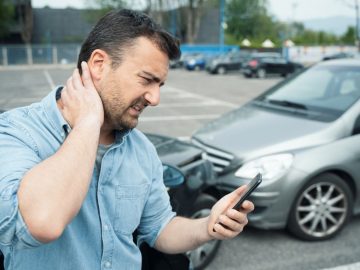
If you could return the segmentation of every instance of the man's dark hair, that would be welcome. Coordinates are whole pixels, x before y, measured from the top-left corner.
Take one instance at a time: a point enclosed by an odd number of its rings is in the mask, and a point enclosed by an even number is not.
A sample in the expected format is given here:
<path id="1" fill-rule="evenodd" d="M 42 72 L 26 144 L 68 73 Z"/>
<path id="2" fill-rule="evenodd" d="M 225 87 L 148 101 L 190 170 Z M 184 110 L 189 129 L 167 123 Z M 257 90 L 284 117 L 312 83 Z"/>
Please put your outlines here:
<path id="1" fill-rule="evenodd" d="M 128 48 L 135 44 L 136 37 L 145 37 L 154 42 L 155 45 L 162 51 L 167 54 L 170 60 L 174 60 L 179 58 L 181 54 L 179 44 L 179 40 L 166 31 L 157 24 L 148 15 L 136 11 L 125 9 L 111 11 L 101 18 L 92 30 L 82 45 L 79 55 L 77 66 L 81 72 L 81 61 L 88 61 L 93 51 L 100 48 L 110 55 L 112 62 L 112 68 L 116 68 L 121 62 L 123 56 L 126 52 L 126 48 Z"/>

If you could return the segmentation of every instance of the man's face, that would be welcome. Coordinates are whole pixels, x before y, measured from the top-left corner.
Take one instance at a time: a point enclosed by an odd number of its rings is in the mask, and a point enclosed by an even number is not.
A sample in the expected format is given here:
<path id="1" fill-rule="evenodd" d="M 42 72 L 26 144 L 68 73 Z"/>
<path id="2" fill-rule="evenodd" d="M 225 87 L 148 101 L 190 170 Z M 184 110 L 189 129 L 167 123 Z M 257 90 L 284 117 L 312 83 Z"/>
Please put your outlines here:
<path id="1" fill-rule="evenodd" d="M 157 48 L 155 44 L 146 38 L 141 37 L 137 39 L 136 44 L 130 48 L 126 49 L 120 65 L 114 69 L 109 65 L 106 70 L 98 86 L 98 91 L 104 105 L 105 117 L 105 123 L 113 129 L 117 130 L 134 128 L 138 124 L 138 119 L 141 113 L 148 105 L 155 106 L 160 102 L 160 88 L 164 83 L 166 79 L 168 71 L 168 56 Z"/>

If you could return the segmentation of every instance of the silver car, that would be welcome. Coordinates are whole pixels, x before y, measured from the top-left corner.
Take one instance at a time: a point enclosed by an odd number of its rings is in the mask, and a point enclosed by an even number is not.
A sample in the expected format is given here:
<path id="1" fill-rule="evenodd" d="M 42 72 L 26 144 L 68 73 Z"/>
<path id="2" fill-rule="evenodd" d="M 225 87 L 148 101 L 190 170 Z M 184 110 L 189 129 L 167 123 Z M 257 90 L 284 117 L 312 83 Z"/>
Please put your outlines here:
<path id="1" fill-rule="evenodd" d="M 360 84 L 360 60 L 336 60 L 319 63 L 281 82 L 245 105 L 209 123 L 193 134 L 192 142 L 206 150 L 206 158 L 212 162 L 218 175 L 217 189 L 228 192 L 245 183 L 258 172 L 263 173 L 263 182 L 253 194 L 251 198 L 256 207 L 255 211 L 249 218 L 250 224 L 256 227 L 265 229 L 286 228 L 297 237 L 307 240 L 323 240 L 331 237 L 340 231 L 352 215 L 360 213 L 360 134 Z"/>

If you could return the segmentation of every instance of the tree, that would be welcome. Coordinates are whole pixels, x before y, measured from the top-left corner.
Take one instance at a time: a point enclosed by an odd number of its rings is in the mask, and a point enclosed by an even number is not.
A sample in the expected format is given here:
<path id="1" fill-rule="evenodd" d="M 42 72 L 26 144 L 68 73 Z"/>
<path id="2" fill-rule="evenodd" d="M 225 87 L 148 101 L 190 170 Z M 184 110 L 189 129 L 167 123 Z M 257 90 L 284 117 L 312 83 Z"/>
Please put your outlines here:
<path id="1" fill-rule="evenodd" d="M 344 35 L 340 37 L 341 42 L 344 44 L 350 45 L 354 45 L 355 43 L 355 27 L 351 26 L 350 25 L 347 29 L 347 30 Z"/>
<path id="2" fill-rule="evenodd" d="M 261 42 L 268 38 L 272 39 L 274 41 L 279 41 L 279 35 L 278 30 L 275 23 L 270 15 L 268 15 L 267 8 L 267 0 L 231 0 L 227 2 L 226 11 L 226 20 L 228 27 L 226 31 L 227 35 L 231 35 L 237 40 L 241 40 L 244 38 L 248 38 L 257 43 Z"/>
<path id="3" fill-rule="evenodd" d="M 178 35 L 184 38 L 185 42 L 190 43 L 194 43 L 198 34 L 200 24 L 205 7 L 210 5 L 211 6 L 218 5 L 218 0 L 149 0 L 145 1 L 139 0 L 92 0 L 95 5 L 98 9 L 89 10 L 86 17 L 91 22 L 95 22 L 108 11 L 112 9 L 125 8 L 129 8 L 141 10 L 155 19 L 155 21 L 166 28 L 171 24 L 172 16 L 176 15 L 176 23 L 178 26 Z"/>
<path id="4" fill-rule="evenodd" d="M 13 21 L 14 15 L 14 7 L 11 1 L 7 0 L 0 0 L 0 38 L 2 38 L 6 36 L 8 34 L 10 25 Z"/>

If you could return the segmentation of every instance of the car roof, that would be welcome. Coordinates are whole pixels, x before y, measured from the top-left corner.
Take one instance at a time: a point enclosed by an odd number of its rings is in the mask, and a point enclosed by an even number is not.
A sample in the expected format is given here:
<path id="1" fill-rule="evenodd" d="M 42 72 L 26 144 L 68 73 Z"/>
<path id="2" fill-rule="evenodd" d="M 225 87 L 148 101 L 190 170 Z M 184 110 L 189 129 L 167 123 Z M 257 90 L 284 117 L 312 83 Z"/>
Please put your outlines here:
<path id="1" fill-rule="evenodd" d="M 321 65 L 322 66 L 359 66 L 360 68 L 360 59 L 331 59 L 333 60 L 323 61 L 325 62 L 320 62 L 317 64 L 315 65 L 317 66 Z"/>
<path id="2" fill-rule="evenodd" d="M 281 54 L 277 52 L 259 52 L 255 53 L 251 54 L 251 55 L 256 57 L 257 56 L 281 56 Z"/>

